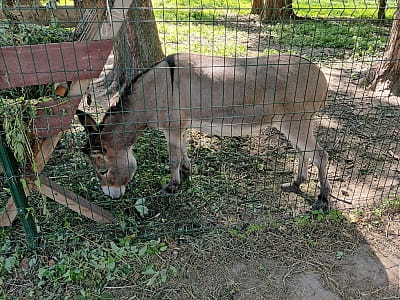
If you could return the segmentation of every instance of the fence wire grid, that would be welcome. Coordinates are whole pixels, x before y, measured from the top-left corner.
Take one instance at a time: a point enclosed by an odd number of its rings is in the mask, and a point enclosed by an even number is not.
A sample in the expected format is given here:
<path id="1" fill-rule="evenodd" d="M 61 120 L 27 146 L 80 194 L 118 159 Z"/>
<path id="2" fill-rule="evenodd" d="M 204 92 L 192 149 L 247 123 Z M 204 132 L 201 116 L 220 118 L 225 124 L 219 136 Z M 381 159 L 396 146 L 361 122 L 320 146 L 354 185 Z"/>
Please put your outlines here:
<path id="1" fill-rule="evenodd" d="M 276 7 L 256 7 L 252 1 L 155 1 L 133 2 L 129 12 L 104 1 L 61 2 L 15 2 L 10 7 L 3 4 L 0 39 L 3 55 L 0 60 L 2 81 L 19 72 L 25 74 L 19 87 L 3 86 L 1 92 L 1 141 L 17 160 L 17 172 L 10 177 L 3 167 L 0 184 L 0 200 L 3 226 L 0 230 L 0 239 L 4 241 L 3 252 L 11 251 L 13 243 L 25 245 L 25 234 L 20 224 L 23 217 L 31 216 L 37 233 L 32 237 L 41 247 L 53 243 L 69 243 L 78 234 L 102 236 L 106 239 L 129 234 L 142 238 L 202 232 L 214 228 L 292 218 L 307 212 L 317 199 L 321 189 L 317 168 L 310 162 L 304 168 L 308 176 L 296 193 L 283 191 L 281 185 L 292 181 L 300 163 L 296 151 L 318 160 L 321 151 L 301 148 L 313 135 L 329 156 L 326 176 L 330 182 L 329 207 L 349 214 L 376 207 L 399 198 L 400 162 L 400 112 L 398 96 L 367 88 L 373 79 L 373 70 L 387 59 L 384 55 L 398 7 L 396 1 L 387 1 L 382 16 L 381 1 L 274 1 Z M 176 186 L 163 187 L 171 181 L 170 159 L 176 164 L 167 147 L 167 140 L 173 140 L 183 121 L 200 115 L 203 122 L 195 122 L 185 138 L 191 164 L 189 178 L 183 162 L 180 187 L 168 195 Z M 250 129 L 242 136 L 222 137 L 197 130 L 217 122 L 237 123 Z M 9 182 L 20 181 L 27 197 L 27 208 L 13 206 Z M 90 139 L 75 114 L 76 109 L 86 112 L 100 125 Z M 280 131 L 287 127 L 289 132 L 298 132 L 299 119 L 310 129 L 305 136 L 297 136 L 291 144 Z M 328 89 L 325 105 L 320 108 L 317 97 L 322 72 L 327 79 Z M 188 94 L 190 108 L 166 107 L 174 92 L 183 95 L 174 97 L 182 99 Z M 125 181 L 134 165 L 130 153 L 115 154 L 123 148 L 128 148 L 138 135 L 131 151 L 137 160 L 137 170 L 132 180 Z M 232 93 L 253 100 L 261 88 L 266 89 L 260 103 L 233 102 Z M 140 123 L 141 117 L 155 128 L 164 122 L 173 127 L 165 138 L 160 130 L 143 128 Z M 104 44 L 89 45 L 89 40 L 102 40 L 113 39 L 113 53 L 104 57 Z M 279 95 L 290 98 L 291 93 L 300 103 L 291 104 L 295 111 L 287 111 Z M 11 71 L 8 62 L 21 45 L 26 56 L 17 56 L 18 65 Z M 192 53 L 192 57 L 186 61 L 175 57 L 173 63 L 163 58 L 174 53 Z M 107 126 L 120 130 L 101 142 L 99 130 L 107 131 Z M 91 49 L 95 49 L 86 66 L 74 63 Z M 32 85 L 26 73 L 38 80 L 48 74 L 47 85 Z M 273 129 L 259 124 L 273 116 L 280 125 Z M 124 23 L 119 33 L 101 26 L 103 22 L 110 24 Z M 256 73 L 267 71 L 265 86 L 258 82 Z M 35 56 L 34 44 L 44 44 L 40 57 Z M 298 94 L 307 90 L 312 99 L 298 100 Z M 110 188 L 100 186 L 98 177 L 105 177 Z M 83 152 L 89 153 L 97 164 L 96 170 Z M 180 116 L 177 120 L 162 119 L 166 110 L 169 116 Z M 25 60 L 33 58 L 36 64 L 27 69 Z M 70 100 L 81 94 L 87 94 L 74 105 Z M 315 79 L 312 69 L 315 64 L 321 71 Z M 114 94 L 122 89 L 122 105 Z M 61 43 L 54 53 L 49 43 Z M 309 125 L 314 110 L 315 129 Z M 154 104 L 145 95 L 157 95 Z M 183 83 L 168 83 L 172 76 Z M 65 51 L 67 43 L 74 41 L 71 45 L 71 52 Z M 74 85 L 79 87 L 79 93 L 71 94 Z M 94 68 L 94 59 L 103 61 Z M 205 55 L 215 58 L 198 57 L 194 54 Z M 84 80 L 88 68 L 93 70 Z M 225 114 L 214 115 L 225 108 Z M 263 62 L 263 55 L 271 58 Z M 201 102 L 209 96 L 209 103 Z"/>

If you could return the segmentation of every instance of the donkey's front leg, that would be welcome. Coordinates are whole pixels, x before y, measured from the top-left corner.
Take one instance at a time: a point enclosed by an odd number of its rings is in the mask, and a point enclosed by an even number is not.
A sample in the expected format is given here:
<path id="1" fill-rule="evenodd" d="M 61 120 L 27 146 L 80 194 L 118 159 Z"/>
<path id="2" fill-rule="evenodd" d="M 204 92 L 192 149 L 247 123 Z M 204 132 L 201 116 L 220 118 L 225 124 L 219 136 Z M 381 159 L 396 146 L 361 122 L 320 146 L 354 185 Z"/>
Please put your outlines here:
<path id="1" fill-rule="evenodd" d="M 187 130 L 183 130 L 182 134 L 181 145 L 182 160 L 181 165 L 181 173 L 182 179 L 186 179 L 190 177 L 191 165 L 190 160 L 188 156 L 188 151 L 186 142 L 187 140 Z"/>
<path id="2" fill-rule="evenodd" d="M 165 134 L 168 144 L 169 155 L 171 175 L 171 179 L 169 183 L 163 187 L 163 191 L 168 194 L 172 194 L 178 190 L 180 182 L 180 169 L 182 157 L 182 146 L 186 146 L 186 141 L 182 139 L 184 135 L 180 129 L 171 129 L 165 132 Z"/>

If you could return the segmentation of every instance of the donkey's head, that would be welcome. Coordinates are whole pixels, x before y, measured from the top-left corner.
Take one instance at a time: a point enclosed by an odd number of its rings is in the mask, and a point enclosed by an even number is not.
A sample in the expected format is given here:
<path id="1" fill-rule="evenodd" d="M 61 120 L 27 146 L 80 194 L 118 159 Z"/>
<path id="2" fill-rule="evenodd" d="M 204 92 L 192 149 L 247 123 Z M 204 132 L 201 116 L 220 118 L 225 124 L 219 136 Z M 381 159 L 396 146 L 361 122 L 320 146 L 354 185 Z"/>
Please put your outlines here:
<path id="1" fill-rule="evenodd" d="M 118 198 L 124 194 L 128 183 L 132 178 L 136 172 L 137 166 L 136 160 L 133 155 L 131 150 L 131 146 L 117 140 L 119 135 L 109 130 L 105 131 L 103 126 L 99 126 L 91 116 L 84 112 L 78 110 L 77 114 L 80 122 L 84 127 L 89 136 L 89 141 L 82 150 L 89 158 L 94 167 L 102 189 L 105 194 L 113 198 Z"/>

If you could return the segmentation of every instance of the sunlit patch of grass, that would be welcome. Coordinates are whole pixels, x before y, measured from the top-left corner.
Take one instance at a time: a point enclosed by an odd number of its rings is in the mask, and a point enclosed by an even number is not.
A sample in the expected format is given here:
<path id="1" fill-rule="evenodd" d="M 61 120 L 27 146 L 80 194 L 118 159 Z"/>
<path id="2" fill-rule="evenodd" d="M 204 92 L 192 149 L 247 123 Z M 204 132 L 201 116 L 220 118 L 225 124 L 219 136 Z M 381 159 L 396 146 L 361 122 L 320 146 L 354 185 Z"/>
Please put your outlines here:
<path id="1" fill-rule="evenodd" d="M 373 26 L 369 23 L 363 22 L 352 23 L 347 21 L 303 21 L 301 22 L 282 22 L 263 27 L 263 30 L 267 32 L 279 45 L 294 46 L 304 48 L 313 48 L 320 47 L 325 48 L 348 49 L 353 50 L 353 54 L 366 54 L 373 55 L 384 51 L 389 33 L 389 29 L 384 27 Z"/>
<path id="2" fill-rule="evenodd" d="M 296 13 L 300 16 L 307 17 L 330 18 L 346 18 L 369 19 L 377 19 L 378 11 L 379 1 L 375 0 L 365 0 L 361 1 L 357 0 L 321 0 L 317 1 L 301 0 L 295 0 L 293 3 L 293 7 Z M 397 6 L 395 0 L 389 0 L 387 4 L 386 18 L 393 18 Z"/>
<path id="3" fill-rule="evenodd" d="M 249 0 L 194 0 L 153 0 L 153 6 L 156 18 L 159 21 L 165 20 L 182 22 L 187 21 L 196 22 L 213 21 L 225 15 L 232 14 L 246 15 L 250 13 L 251 7 L 251 1 Z"/>
<path id="4" fill-rule="evenodd" d="M 187 52 L 212 55 L 229 56 L 246 56 L 247 52 L 247 46 L 240 43 L 246 33 L 227 28 L 221 25 L 205 24 L 199 24 L 181 23 L 177 24 L 165 23 L 161 23 L 158 27 L 160 36 L 166 54 L 181 52 Z"/>

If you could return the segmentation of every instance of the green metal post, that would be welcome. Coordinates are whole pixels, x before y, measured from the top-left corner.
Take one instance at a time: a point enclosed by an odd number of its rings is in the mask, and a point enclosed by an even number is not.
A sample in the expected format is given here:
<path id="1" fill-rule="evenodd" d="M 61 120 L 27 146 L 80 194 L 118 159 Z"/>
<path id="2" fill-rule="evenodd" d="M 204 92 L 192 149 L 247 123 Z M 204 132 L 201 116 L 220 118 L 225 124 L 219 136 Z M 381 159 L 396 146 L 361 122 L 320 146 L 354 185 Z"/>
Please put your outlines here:
<path id="1" fill-rule="evenodd" d="M 18 173 L 17 163 L 13 154 L 8 147 L 4 144 L 3 139 L 0 134 L 0 161 L 3 166 L 4 171 L 10 190 L 12 196 L 16 205 L 17 209 L 17 213 L 21 219 L 28 243 L 29 248 L 33 248 L 37 247 L 37 235 L 36 226 L 32 216 L 28 209 L 28 202 L 21 182 Z"/>

